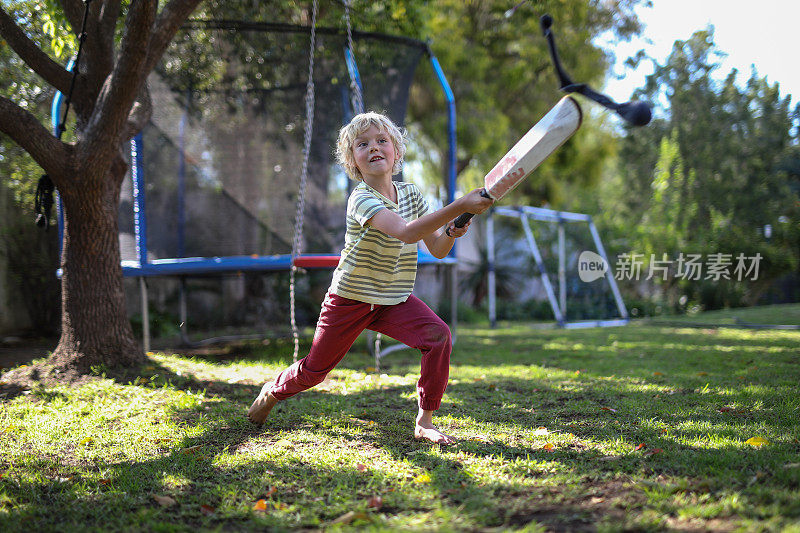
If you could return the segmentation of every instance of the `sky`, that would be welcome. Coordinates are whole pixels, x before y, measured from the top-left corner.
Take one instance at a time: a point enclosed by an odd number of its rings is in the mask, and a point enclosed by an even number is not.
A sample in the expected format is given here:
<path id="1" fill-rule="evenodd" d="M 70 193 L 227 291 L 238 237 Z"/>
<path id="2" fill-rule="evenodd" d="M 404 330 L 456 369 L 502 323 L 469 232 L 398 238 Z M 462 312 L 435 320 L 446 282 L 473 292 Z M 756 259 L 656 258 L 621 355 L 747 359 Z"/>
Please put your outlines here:
<path id="1" fill-rule="evenodd" d="M 636 12 L 645 26 L 641 37 L 627 43 L 616 43 L 614 52 L 618 59 L 613 73 L 625 76 L 620 80 L 609 77 L 604 90 L 618 102 L 629 100 L 633 90 L 644 85 L 645 76 L 652 73 L 652 63 L 643 61 L 635 71 L 623 66 L 622 62 L 642 48 L 661 63 L 668 57 L 675 40 L 686 40 L 695 31 L 714 25 L 714 41 L 718 49 L 728 54 L 716 74 L 722 79 L 734 68 L 738 69 L 741 83 L 749 78 L 752 64 L 760 77 L 766 77 L 770 83 L 779 82 L 782 95 L 792 94 L 793 105 L 800 99 L 800 68 L 798 58 L 800 47 L 800 0 L 654 0 L 651 8 L 639 7 Z"/>

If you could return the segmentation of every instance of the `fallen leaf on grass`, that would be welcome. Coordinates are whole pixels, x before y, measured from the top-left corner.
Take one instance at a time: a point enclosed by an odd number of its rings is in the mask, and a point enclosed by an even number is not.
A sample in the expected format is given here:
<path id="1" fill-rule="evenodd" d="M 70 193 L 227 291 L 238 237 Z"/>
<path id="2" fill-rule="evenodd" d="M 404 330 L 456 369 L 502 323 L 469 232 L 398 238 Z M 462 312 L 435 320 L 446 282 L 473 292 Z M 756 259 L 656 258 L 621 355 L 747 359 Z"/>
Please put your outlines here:
<path id="1" fill-rule="evenodd" d="M 762 437 L 758 436 L 750 438 L 746 441 L 745 442 L 750 445 L 756 447 L 761 447 L 767 444 L 770 444 L 768 440 Z"/>
<path id="2" fill-rule="evenodd" d="M 534 436 L 544 436 L 549 434 L 549 432 L 546 427 L 542 426 L 539 426 L 533 433 Z"/>
<path id="3" fill-rule="evenodd" d="M 364 472 L 368 471 L 368 467 L 362 463 L 357 463 L 356 468 L 359 472 Z"/>
<path id="4" fill-rule="evenodd" d="M 551 452 L 555 451 L 555 448 L 553 444 L 548 442 L 541 448 L 542 451 Z"/>
<path id="5" fill-rule="evenodd" d="M 634 449 L 634 451 L 636 451 L 644 449 L 647 446 L 643 443 L 639 443 Z"/>
<path id="6" fill-rule="evenodd" d="M 703 371 L 697 373 L 698 376 L 707 376 L 708 374 L 707 372 Z"/>
<path id="7" fill-rule="evenodd" d="M 603 406 L 601 409 L 602 410 L 608 411 L 612 413 L 616 413 L 617 411 L 616 409 L 608 407 Z"/>
<path id="8" fill-rule="evenodd" d="M 653 375 L 656 376 L 661 376 L 665 375 L 661 372 L 655 371 L 657 372 L 653 372 Z"/>
<path id="9" fill-rule="evenodd" d="M 346 525 L 357 519 L 368 520 L 368 516 L 363 512 L 349 511 L 331 522 L 331 525 L 337 524 Z"/>
<path id="10" fill-rule="evenodd" d="M 99 479 L 99 483 L 102 485 L 107 485 L 111 484 L 112 479 L 102 478 L 104 479 Z M 2 477 L 1 475 L 0 477 Z"/>
<path id="11" fill-rule="evenodd" d="M 201 512 L 205 515 L 210 515 L 215 513 L 215 508 L 205 504 L 200 506 Z"/>
<path id="12" fill-rule="evenodd" d="M 367 501 L 367 507 L 370 508 L 379 509 L 382 505 L 382 497 L 380 496 L 371 496 Z"/>
<path id="13" fill-rule="evenodd" d="M 267 511 L 267 503 L 265 499 L 260 499 L 254 504 L 253 509 L 254 511 L 265 512 Z"/>
<path id="14" fill-rule="evenodd" d="M 431 481 L 431 477 L 427 474 L 421 474 L 414 479 L 415 483 L 430 483 Z"/>
<path id="15" fill-rule="evenodd" d="M 192 454 L 197 451 L 201 449 L 202 445 L 195 445 L 197 446 L 193 446 L 186 448 L 182 449 L 182 452 L 186 454 Z"/>
<path id="16" fill-rule="evenodd" d="M 663 449 L 659 448 L 654 448 L 644 452 L 643 456 L 650 456 L 664 452 L 663 451 Z"/>
<path id="17" fill-rule="evenodd" d="M 153 495 L 153 499 L 160 505 L 163 507 L 170 507 L 178 503 L 174 499 L 168 496 Z"/>

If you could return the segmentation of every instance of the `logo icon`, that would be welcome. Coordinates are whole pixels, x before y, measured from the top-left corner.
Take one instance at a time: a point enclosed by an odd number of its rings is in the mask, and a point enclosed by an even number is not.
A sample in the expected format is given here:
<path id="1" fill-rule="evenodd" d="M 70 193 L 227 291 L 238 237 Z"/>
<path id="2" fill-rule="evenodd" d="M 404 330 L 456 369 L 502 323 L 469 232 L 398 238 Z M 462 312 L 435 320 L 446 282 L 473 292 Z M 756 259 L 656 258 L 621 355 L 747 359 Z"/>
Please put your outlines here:
<path id="1" fill-rule="evenodd" d="M 609 269 L 608 263 L 599 255 L 591 251 L 584 251 L 579 255 L 578 264 L 578 271 L 580 279 L 584 282 L 591 282 L 605 276 Z"/>

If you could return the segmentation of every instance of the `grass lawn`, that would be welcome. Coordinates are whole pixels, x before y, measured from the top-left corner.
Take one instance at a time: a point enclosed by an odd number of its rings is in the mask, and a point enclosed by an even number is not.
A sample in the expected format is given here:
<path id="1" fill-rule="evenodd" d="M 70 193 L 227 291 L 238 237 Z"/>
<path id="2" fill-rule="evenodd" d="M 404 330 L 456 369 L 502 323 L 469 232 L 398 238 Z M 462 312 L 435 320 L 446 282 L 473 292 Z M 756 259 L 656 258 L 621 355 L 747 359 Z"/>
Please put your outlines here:
<path id="1" fill-rule="evenodd" d="M 655 325 L 662 323 L 672 323 L 679 322 L 726 325 L 746 324 L 765 325 L 789 325 L 796 326 L 800 325 L 800 304 L 778 304 L 774 305 L 745 308 L 737 308 L 704 312 L 696 315 L 666 316 L 643 320 Z"/>
<path id="2" fill-rule="evenodd" d="M 800 332 L 677 328 L 640 323 L 620 328 L 577 330 L 541 330 L 514 323 L 495 330 L 461 326 L 452 360 L 451 381 L 438 418 L 439 426 L 462 440 L 447 448 L 412 440 L 418 355 L 409 349 L 388 355 L 378 375 L 361 340 L 324 384 L 280 404 L 262 429 L 252 428 L 243 415 L 261 384 L 290 363 L 291 346 L 282 342 L 248 345 L 226 352 L 152 353 L 151 363 L 129 378 L 98 377 L 73 387 L 39 387 L 0 402 L 0 531 L 249 531 L 333 528 L 556 531 L 693 530 L 800 531 Z"/>

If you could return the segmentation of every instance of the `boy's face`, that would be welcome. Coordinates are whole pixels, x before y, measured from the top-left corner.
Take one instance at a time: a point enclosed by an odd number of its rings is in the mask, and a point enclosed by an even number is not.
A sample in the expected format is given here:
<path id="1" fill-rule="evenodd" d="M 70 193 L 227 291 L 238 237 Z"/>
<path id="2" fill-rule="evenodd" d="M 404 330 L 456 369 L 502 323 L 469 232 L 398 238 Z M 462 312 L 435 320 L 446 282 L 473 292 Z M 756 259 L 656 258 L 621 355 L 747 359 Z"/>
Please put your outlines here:
<path id="1" fill-rule="evenodd" d="M 364 178 L 384 177 L 388 175 L 390 180 L 396 157 L 396 151 L 391 138 L 385 130 L 381 130 L 373 125 L 366 131 L 355 138 L 352 147 L 355 163 Z"/>

